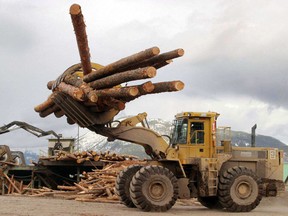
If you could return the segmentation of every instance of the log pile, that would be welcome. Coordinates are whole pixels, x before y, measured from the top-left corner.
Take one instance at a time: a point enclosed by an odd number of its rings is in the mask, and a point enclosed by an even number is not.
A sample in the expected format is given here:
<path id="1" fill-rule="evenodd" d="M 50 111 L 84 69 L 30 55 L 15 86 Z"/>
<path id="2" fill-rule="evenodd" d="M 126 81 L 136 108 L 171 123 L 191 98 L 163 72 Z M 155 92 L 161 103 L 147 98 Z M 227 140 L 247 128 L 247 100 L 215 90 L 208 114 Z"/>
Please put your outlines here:
<path id="1" fill-rule="evenodd" d="M 140 161 L 132 161 L 127 160 L 107 165 L 107 166 L 102 169 L 96 170 L 92 172 L 84 172 L 83 177 L 79 183 L 74 183 L 74 186 L 59 185 L 58 190 L 54 190 L 44 187 L 40 189 L 32 189 L 28 190 L 30 196 L 38 197 L 42 197 L 47 196 L 67 199 L 72 200 L 82 201 L 89 202 L 119 202 L 119 198 L 116 194 L 115 189 L 115 184 L 116 178 L 119 172 L 124 169 L 128 166 L 134 164 L 143 164 L 146 162 Z"/>
<path id="2" fill-rule="evenodd" d="M 26 186 L 27 188 L 27 185 L 24 185 L 22 180 L 16 180 L 13 175 L 10 177 L 1 170 L 0 172 L 1 180 L 0 178 L 1 188 L 1 192 L 0 194 L 12 194 L 16 193 L 21 194 L 23 191 Z M 7 189 L 7 191 L 2 191 L 3 187 L 1 186 L 5 185 Z"/>
<path id="3" fill-rule="evenodd" d="M 78 163 L 79 164 L 83 163 L 86 161 L 101 161 L 106 162 L 125 161 L 130 161 L 136 159 L 137 159 L 137 157 L 132 155 L 122 155 L 114 153 L 110 153 L 109 151 L 103 153 L 94 151 L 90 150 L 92 151 L 86 151 L 70 153 L 65 151 L 59 151 L 53 156 L 43 157 L 39 158 L 42 160 L 57 161 L 74 161 Z"/>
<path id="4" fill-rule="evenodd" d="M 157 47 L 153 47 L 123 58 L 110 64 L 103 66 L 95 63 L 91 63 L 88 42 L 85 27 L 84 19 L 79 5 L 75 4 L 70 7 L 70 13 L 75 33 L 81 60 L 81 63 L 71 66 L 61 75 L 55 80 L 48 82 L 47 86 L 52 92 L 46 101 L 36 106 L 34 109 L 42 118 L 54 113 L 57 118 L 66 115 L 68 124 L 79 123 L 76 115 L 69 115 L 68 110 L 64 107 L 55 98 L 59 97 L 59 93 L 67 95 L 83 107 L 85 111 L 93 116 L 98 116 L 102 120 L 92 122 L 96 124 L 102 124 L 110 122 L 117 113 L 125 108 L 126 103 L 147 94 L 152 94 L 166 92 L 178 91 L 184 89 L 184 83 L 178 80 L 154 83 L 147 81 L 141 84 L 127 86 L 127 82 L 149 79 L 155 77 L 158 69 L 171 63 L 173 59 L 183 56 L 185 50 L 179 49 L 160 54 L 160 49 Z M 103 119 L 103 113 L 110 112 L 113 110 L 113 114 Z M 80 111 L 71 111 L 75 113 Z"/>

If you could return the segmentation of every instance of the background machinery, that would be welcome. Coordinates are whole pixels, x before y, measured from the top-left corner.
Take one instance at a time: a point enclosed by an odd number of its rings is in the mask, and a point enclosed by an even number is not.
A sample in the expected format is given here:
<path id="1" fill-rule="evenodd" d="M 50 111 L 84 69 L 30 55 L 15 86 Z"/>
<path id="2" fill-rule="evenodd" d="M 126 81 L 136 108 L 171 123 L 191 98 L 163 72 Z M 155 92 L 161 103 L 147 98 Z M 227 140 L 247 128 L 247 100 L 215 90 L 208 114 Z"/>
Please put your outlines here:
<path id="1" fill-rule="evenodd" d="M 38 137 L 44 137 L 42 136 L 52 135 L 56 137 L 58 141 L 55 144 L 56 147 L 61 146 L 60 139 L 61 135 L 59 135 L 52 130 L 48 131 L 45 131 L 41 129 L 31 125 L 25 122 L 18 121 L 14 121 L 10 123 L 1 127 L 0 128 L 0 135 L 6 133 L 16 130 L 21 129 L 25 130 L 30 133 Z M 11 163 L 15 165 L 26 165 L 24 155 L 21 151 L 11 151 L 8 145 L 0 145 L 0 162 Z"/>

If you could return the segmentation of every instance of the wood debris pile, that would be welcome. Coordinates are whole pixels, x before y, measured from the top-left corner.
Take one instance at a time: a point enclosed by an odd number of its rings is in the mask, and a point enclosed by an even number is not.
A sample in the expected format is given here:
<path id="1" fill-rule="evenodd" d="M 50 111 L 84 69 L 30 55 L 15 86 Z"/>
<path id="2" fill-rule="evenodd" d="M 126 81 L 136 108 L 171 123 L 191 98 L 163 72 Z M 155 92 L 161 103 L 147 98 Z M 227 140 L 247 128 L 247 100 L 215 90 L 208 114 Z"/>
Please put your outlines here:
<path id="1" fill-rule="evenodd" d="M 15 179 L 13 174 L 10 178 L 5 172 L 4 173 L 5 167 L 1 167 L 0 170 L 0 194 L 21 194 L 23 193 L 25 188 L 29 187 L 31 185 L 24 185 L 22 180 L 20 181 Z M 3 188 L 4 188 L 5 191 L 3 191 Z M 4 187 L 2 186 L 6 186 Z"/>
<path id="2" fill-rule="evenodd" d="M 87 37 L 85 27 L 84 19 L 79 5 L 75 4 L 70 7 L 70 13 L 77 41 L 81 63 L 74 65 L 69 68 L 56 80 L 48 82 L 47 86 L 52 92 L 48 99 L 34 108 L 36 112 L 38 112 L 41 117 L 45 117 L 53 113 L 59 118 L 65 115 L 69 124 L 76 123 L 83 127 L 87 127 L 94 124 L 100 125 L 110 122 L 117 113 L 125 108 L 125 104 L 143 95 L 165 92 L 178 91 L 184 89 L 184 83 L 178 80 L 172 81 L 153 83 L 150 81 L 137 85 L 126 86 L 127 82 L 152 78 L 156 76 L 156 70 L 171 63 L 173 59 L 183 56 L 185 50 L 179 49 L 160 54 L 160 49 L 157 47 L 153 47 L 127 57 L 121 59 L 105 66 L 100 65 L 95 63 L 91 63 Z M 79 116 L 79 112 L 85 115 Z"/>
<path id="3" fill-rule="evenodd" d="M 95 202 L 119 202 L 119 198 L 115 192 L 115 184 L 116 178 L 119 172 L 124 169 L 128 166 L 134 164 L 145 163 L 142 161 L 129 161 L 127 160 L 108 165 L 102 169 L 96 170 L 89 172 L 83 173 L 83 177 L 79 183 L 74 183 L 74 186 L 67 186 L 59 185 L 58 188 L 60 190 L 54 190 L 44 187 L 40 189 L 30 189 L 30 196 L 34 196 L 38 197 L 49 196 L 67 199 L 73 199 L 78 201 Z"/>
<path id="4" fill-rule="evenodd" d="M 63 151 L 58 151 L 55 156 L 43 157 L 41 157 L 41 160 L 60 161 L 75 161 L 80 164 L 86 161 L 101 161 L 105 162 L 120 161 L 130 160 L 137 159 L 137 157 L 132 155 L 122 155 L 114 153 L 110 153 L 109 151 L 103 153 L 94 151 L 90 150 L 92 151 L 87 151 L 77 152 L 71 153 Z"/>

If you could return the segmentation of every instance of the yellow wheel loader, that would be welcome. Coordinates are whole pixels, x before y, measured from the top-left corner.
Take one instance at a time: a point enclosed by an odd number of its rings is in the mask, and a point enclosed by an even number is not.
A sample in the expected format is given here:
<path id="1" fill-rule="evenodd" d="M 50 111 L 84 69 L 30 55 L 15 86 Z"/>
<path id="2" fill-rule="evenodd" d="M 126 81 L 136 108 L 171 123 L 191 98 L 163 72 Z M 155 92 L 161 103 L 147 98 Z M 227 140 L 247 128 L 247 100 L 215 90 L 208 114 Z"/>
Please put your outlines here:
<path id="1" fill-rule="evenodd" d="M 136 207 L 144 211 L 166 211 L 172 207 L 178 198 L 184 199 L 197 198 L 202 205 L 212 209 L 226 209 L 233 212 L 248 212 L 254 209 L 260 202 L 263 196 L 275 196 L 284 189 L 283 178 L 283 152 L 273 148 L 232 147 L 228 139 L 220 140 L 221 145 L 217 147 L 216 121 L 219 114 L 212 112 L 205 113 L 191 112 L 177 114 L 174 123 L 174 128 L 169 145 L 163 137 L 145 126 L 146 113 L 122 121 L 115 127 L 106 127 L 98 128 L 96 132 L 107 136 L 110 140 L 117 139 L 129 141 L 143 146 L 146 152 L 152 159 L 148 161 L 146 165 L 132 165 L 121 172 L 117 178 L 116 188 L 123 204 L 129 207 Z M 141 126 L 136 125 L 141 122 Z"/>
<path id="2" fill-rule="evenodd" d="M 117 178 L 116 189 L 121 199 L 122 203 L 129 207 L 136 207 L 144 211 L 167 211 L 173 206 L 178 198 L 184 199 L 197 198 L 201 204 L 209 208 L 225 209 L 234 212 L 248 212 L 257 207 L 263 196 L 275 196 L 284 189 L 283 176 L 283 152 L 273 148 L 247 147 L 231 147 L 231 140 L 224 138 L 217 141 L 216 120 L 220 114 L 213 112 L 185 112 L 176 115 L 170 142 L 166 142 L 165 138 L 149 128 L 146 120 L 147 114 L 143 113 L 116 123 L 111 120 L 116 114 L 112 111 L 106 112 L 99 118 L 91 113 L 87 108 L 67 95 L 59 93 L 53 100 L 64 112 L 67 117 L 75 122 L 80 126 L 107 137 L 110 142 L 117 139 L 141 145 L 151 158 L 145 165 L 134 165 L 122 171 Z"/>

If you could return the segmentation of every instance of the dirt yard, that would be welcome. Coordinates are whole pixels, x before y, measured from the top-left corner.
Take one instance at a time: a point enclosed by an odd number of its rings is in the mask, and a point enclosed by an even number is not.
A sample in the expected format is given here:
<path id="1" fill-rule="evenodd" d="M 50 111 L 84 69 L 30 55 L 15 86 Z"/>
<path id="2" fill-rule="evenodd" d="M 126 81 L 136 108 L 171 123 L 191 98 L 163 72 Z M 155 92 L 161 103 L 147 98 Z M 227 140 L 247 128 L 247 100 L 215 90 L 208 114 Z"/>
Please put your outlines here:
<path id="1" fill-rule="evenodd" d="M 222 211 L 212 211 L 196 203 L 188 203 L 178 202 L 170 211 L 163 213 L 152 213 L 142 212 L 137 209 L 128 208 L 123 205 L 119 204 L 95 203 L 91 203 L 51 198 L 40 198 L 21 196 L 0 196 L 0 216 L 60 216 L 123 216 L 121 215 L 130 216 L 137 216 L 160 215 L 167 216 L 171 215 L 184 216 L 188 216 L 200 214 L 217 216 L 230 215 L 234 215 L 269 216 L 275 215 L 280 216 L 286 216 L 288 211 L 288 192 L 279 197 L 273 198 L 264 198 L 258 207 L 250 213 L 233 213 Z"/>

